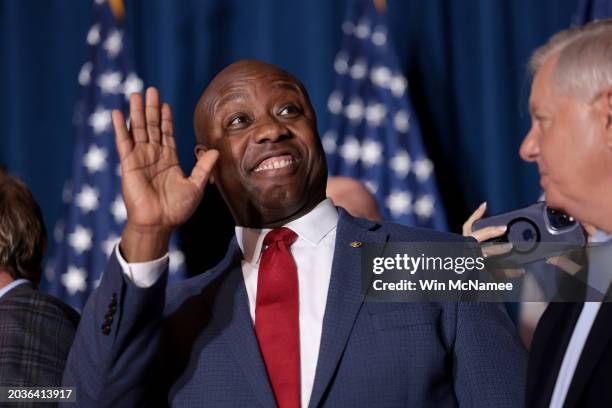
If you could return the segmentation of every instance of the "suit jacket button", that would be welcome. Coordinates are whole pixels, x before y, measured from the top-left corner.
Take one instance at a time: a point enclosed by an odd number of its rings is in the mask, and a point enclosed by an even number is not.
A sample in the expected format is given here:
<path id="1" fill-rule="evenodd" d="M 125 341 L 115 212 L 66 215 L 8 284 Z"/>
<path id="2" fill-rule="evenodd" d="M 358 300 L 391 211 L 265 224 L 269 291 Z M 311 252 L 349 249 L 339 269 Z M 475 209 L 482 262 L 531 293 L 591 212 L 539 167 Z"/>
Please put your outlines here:
<path id="1" fill-rule="evenodd" d="M 111 328 L 110 324 L 106 324 L 106 322 L 102 327 L 102 333 L 105 335 L 109 335 L 111 331 Z"/>

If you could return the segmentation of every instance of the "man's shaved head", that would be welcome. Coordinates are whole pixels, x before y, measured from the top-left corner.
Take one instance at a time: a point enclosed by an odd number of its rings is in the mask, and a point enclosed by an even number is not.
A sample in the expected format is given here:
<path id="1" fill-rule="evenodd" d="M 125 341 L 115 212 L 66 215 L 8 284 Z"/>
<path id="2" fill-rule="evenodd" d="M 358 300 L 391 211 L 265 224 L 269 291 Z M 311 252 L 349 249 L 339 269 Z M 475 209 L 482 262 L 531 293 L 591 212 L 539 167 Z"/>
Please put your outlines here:
<path id="1" fill-rule="evenodd" d="M 238 225 L 250 227 L 273 227 L 283 224 L 308 212 L 324 199 L 327 170 L 324 154 L 316 127 L 316 116 L 304 86 L 296 77 L 275 66 L 261 61 L 245 60 L 231 64 L 214 77 L 199 100 L 194 113 L 194 125 L 197 139 L 196 154 L 201 155 L 205 150 L 214 149 L 219 150 L 219 159 L 213 171 L 213 179 L 229 207 Z"/>
<path id="2" fill-rule="evenodd" d="M 216 109 L 222 101 L 221 94 L 229 88 L 239 88 L 241 84 L 254 79 L 263 74 L 267 75 L 272 74 L 286 79 L 288 87 L 294 87 L 295 90 L 303 94 L 310 105 L 310 100 L 307 91 L 299 79 L 286 71 L 276 66 L 266 62 L 257 60 L 240 60 L 229 65 L 215 75 L 202 94 L 199 99 L 194 112 L 194 125 L 197 142 L 206 146 L 206 125 L 207 119 L 213 117 Z M 240 91 L 228 94 L 228 98 L 236 97 L 240 96 Z M 310 107 L 314 114 L 314 109 Z"/>

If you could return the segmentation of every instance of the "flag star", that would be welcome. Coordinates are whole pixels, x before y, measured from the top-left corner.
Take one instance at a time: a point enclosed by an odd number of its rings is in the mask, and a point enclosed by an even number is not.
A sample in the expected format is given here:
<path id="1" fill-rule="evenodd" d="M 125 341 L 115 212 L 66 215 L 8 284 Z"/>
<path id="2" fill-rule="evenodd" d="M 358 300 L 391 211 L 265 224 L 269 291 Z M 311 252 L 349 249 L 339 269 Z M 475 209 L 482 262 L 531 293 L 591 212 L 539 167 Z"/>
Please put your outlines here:
<path id="1" fill-rule="evenodd" d="M 106 0 L 95 0 L 95 2 L 97 5 L 101 5 L 104 4 L 105 1 L 108 1 Z"/>
<path id="2" fill-rule="evenodd" d="M 349 67 L 348 64 L 348 57 L 345 53 L 341 52 L 339 52 L 334 62 L 334 68 L 337 74 L 341 75 L 346 73 L 347 72 Z"/>
<path id="3" fill-rule="evenodd" d="M 120 238 L 115 234 L 111 233 L 107 239 L 102 242 L 102 249 L 108 258 L 111 254 Z"/>
<path id="4" fill-rule="evenodd" d="M 329 130 L 323 135 L 322 140 L 322 144 L 324 149 L 327 154 L 331 154 L 335 153 L 337 147 L 336 140 L 337 136 L 335 132 L 331 130 Z"/>
<path id="5" fill-rule="evenodd" d="M 411 159 L 409 155 L 406 151 L 402 149 L 403 150 L 398 150 L 396 154 L 392 158 L 390 162 L 390 166 L 391 168 L 399 178 L 405 178 L 409 173 L 411 166 Z"/>
<path id="6" fill-rule="evenodd" d="M 360 98 L 355 98 L 345 107 L 344 112 L 349 120 L 357 122 L 362 120 L 364 112 L 364 105 Z"/>
<path id="7" fill-rule="evenodd" d="M 354 63 L 350 68 L 350 75 L 353 79 L 357 80 L 361 79 L 365 77 L 367 73 L 367 64 L 365 60 L 364 59 L 360 59 Z"/>
<path id="8" fill-rule="evenodd" d="M 361 147 L 359 142 L 356 138 L 352 136 L 348 136 L 343 144 L 340 149 L 340 154 L 349 164 L 353 164 L 357 162 L 361 155 Z"/>
<path id="9" fill-rule="evenodd" d="M 409 192 L 406 191 L 394 190 L 387 198 L 385 203 L 391 212 L 394 217 L 398 217 L 405 214 L 409 213 L 411 209 L 411 202 L 412 198 Z"/>
<path id="10" fill-rule="evenodd" d="M 174 249 L 176 250 L 171 250 L 169 254 L 169 266 L 170 272 L 171 274 L 175 273 L 183 266 L 185 259 L 185 257 L 182 251 L 178 250 Z"/>
<path id="11" fill-rule="evenodd" d="M 73 248 L 77 254 L 77 255 L 91 248 L 93 235 L 90 230 L 79 225 L 75 229 L 75 231 L 70 234 L 68 238 L 69 243 Z"/>
<path id="12" fill-rule="evenodd" d="M 365 115 L 367 122 L 374 126 L 379 126 L 382 121 L 386 115 L 386 110 L 385 106 L 381 103 L 375 103 L 377 104 L 368 105 L 365 111 Z"/>
<path id="13" fill-rule="evenodd" d="M 99 202 L 99 194 L 97 190 L 88 185 L 84 185 L 80 192 L 77 195 L 75 201 L 77 206 L 80 207 L 83 212 L 88 213 L 97 209 Z"/>
<path id="14" fill-rule="evenodd" d="M 92 145 L 84 156 L 83 160 L 84 166 L 88 169 L 89 173 L 94 173 L 103 170 L 106 166 L 107 152 L 105 148 L 101 148 L 96 146 L 97 145 Z"/>
<path id="15" fill-rule="evenodd" d="M 383 66 L 378 66 L 371 69 L 370 74 L 370 80 L 376 85 L 380 87 L 388 87 L 391 80 L 391 71 L 387 67 Z"/>
<path id="16" fill-rule="evenodd" d="M 327 106 L 329 110 L 332 114 L 338 114 L 342 112 L 343 106 L 342 99 L 342 95 L 340 91 L 333 91 L 330 95 L 328 99 L 328 103 Z"/>
<path id="17" fill-rule="evenodd" d="M 369 36 L 371 31 L 370 27 L 367 22 L 359 22 L 357 26 L 355 27 L 354 32 L 355 36 L 360 39 L 364 39 L 368 37 Z"/>
<path id="18" fill-rule="evenodd" d="M 353 33 L 354 27 L 353 23 L 349 21 L 347 21 L 342 24 L 342 30 L 346 35 L 350 35 Z"/>
<path id="19" fill-rule="evenodd" d="M 414 166 L 414 172 L 418 181 L 422 182 L 426 180 L 431 174 L 433 170 L 433 165 L 431 161 L 427 158 L 423 158 L 415 161 Z"/>
<path id="20" fill-rule="evenodd" d="M 113 94 L 121 92 L 122 78 L 122 74 L 118 71 L 114 72 L 106 72 L 100 75 L 97 80 L 97 84 L 100 88 L 103 94 Z"/>
<path id="21" fill-rule="evenodd" d="M 82 67 L 79 72 L 78 79 L 78 81 L 81 86 L 85 86 L 89 84 L 91 80 L 91 75 L 93 68 L 93 64 L 90 62 L 86 62 Z"/>
<path id="22" fill-rule="evenodd" d="M 127 101 L 130 95 L 135 92 L 140 93 L 143 89 L 143 82 L 136 74 L 132 72 L 126 78 L 123 84 L 123 93 Z"/>
<path id="23" fill-rule="evenodd" d="M 92 127 L 95 134 L 99 134 L 104 132 L 110 128 L 111 122 L 111 118 L 110 111 L 100 106 L 96 108 L 96 111 L 89 116 L 88 124 Z"/>
<path id="24" fill-rule="evenodd" d="M 434 201 L 431 195 L 426 194 L 417 199 L 414 204 L 414 210 L 417 215 L 421 218 L 429 218 L 433 214 L 434 208 Z"/>
<path id="25" fill-rule="evenodd" d="M 383 149 L 381 143 L 374 140 L 366 140 L 363 144 L 361 150 L 361 160 L 366 167 L 370 167 L 377 164 L 381 161 Z"/>
<path id="26" fill-rule="evenodd" d="M 100 25 L 98 24 L 94 24 L 90 29 L 88 32 L 86 42 L 90 45 L 95 45 L 99 43 L 100 39 Z"/>
<path id="27" fill-rule="evenodd" d="M 84 269 L 80 268 L 70 265 L 66 273 L 62 274 L 61 278 L 61 282 L 71 296 L 75 295 L 78 292 L 85 292 L 87 287 L 86 280 L 87 275 Z"/>
<path id="28" fill-rule="evenodd" d="M 408 113 L 405 111 L 401 110 L 396 113 L 393 120 L 395 128 L 400 132 L 405 133 L 409 130 L 410 124 L 410 119 Z"/>
<path id="29" fill-rule="evenodd" d="M 121 31 L 115 29 L 110 32 L 104 43 L 103 48 L 107 51 L 109 58 L 113 58 L 118 55 L 122 48 L 122 35 Z"/>
<path id="30" fill-rule="evenodd" d="M 379 26 L 375 30 L 371 38 L 373 43 L 377 46 L 382 46 L 386 44 L 387 38 L 386 32 L 384 28 Z"/>
<path id="31" fill-rule="evenodd" d="M 112 203 L 111 206 L 111 212 L 115 220 L 119 224 L 123 222 L 127 219 L 127 211 L 122 198 L 119 194 Z"/>
<path id="32" fill-rule="evenodd" d="M 398 75 L 394 75 L 391 79 L 390 84 L 389 86 L 393 95 L 397 97 L 401 97 L 404 93 L 407 87 L 407 82 L 403 75 L 399 74 Z"/>

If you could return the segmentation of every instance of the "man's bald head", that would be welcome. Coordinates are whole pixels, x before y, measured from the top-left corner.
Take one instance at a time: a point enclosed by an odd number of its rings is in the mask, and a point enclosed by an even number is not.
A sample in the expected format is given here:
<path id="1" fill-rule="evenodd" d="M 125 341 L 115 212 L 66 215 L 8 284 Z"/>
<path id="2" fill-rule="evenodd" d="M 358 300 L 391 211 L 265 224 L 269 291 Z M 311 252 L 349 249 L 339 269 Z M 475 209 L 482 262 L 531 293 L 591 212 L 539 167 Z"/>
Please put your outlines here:
<path id="1" fill-rule="evenodd" d="M 197 103 L 194 113 L 194 125 L 197 143 L 207 145 L 207 136 L 208 132 L 206 126 L 215 115 L 217 109 L 226 98 L 240 97 L 240 86 L 250 81 L 256 81 L 258 78 L 268 76 L 275 76 L 281 81 L 285 80 L 288 87 L 294 86 L 295 90 L 301 93 L 310 104 L 310 100 L 307 92 L 301 81 L 291 74 L 284 70 L 276 66 L 266 62 L 257 60 L 240 60 L 229 65 L 219 72 L 211 81 L 205 89 Z M 314 109 L 310 105 L 310 110 L 314 113 Z"/>

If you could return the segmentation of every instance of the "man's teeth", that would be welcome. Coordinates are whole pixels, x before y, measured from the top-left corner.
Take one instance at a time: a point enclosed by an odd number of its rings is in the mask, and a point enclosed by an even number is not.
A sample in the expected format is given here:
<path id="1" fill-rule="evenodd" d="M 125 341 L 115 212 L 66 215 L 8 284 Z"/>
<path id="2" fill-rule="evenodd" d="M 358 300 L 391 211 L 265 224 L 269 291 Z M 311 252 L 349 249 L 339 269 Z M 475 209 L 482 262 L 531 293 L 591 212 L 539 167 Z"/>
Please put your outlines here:
<path id="1" fill-rule="evenodd" d="M 278 169 L 286 167 L 293 163 L 293 158 L 287 158 L 283 159 L 276 157 L 264 160 L 254 171 L 257 172 L 268 170 Z"/>

